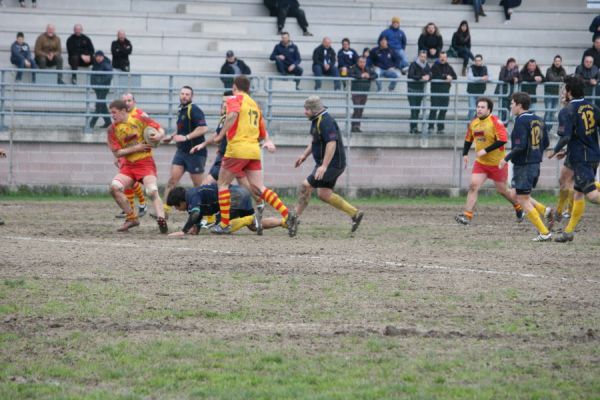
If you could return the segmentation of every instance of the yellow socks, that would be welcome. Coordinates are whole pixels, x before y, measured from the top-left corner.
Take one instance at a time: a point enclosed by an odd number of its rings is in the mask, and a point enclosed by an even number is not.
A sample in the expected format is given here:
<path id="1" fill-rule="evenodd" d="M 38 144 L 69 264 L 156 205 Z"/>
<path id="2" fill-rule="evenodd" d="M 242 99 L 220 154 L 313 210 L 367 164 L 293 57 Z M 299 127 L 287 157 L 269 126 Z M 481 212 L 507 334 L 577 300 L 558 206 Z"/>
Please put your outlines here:
<path id="1" fill-rule="evenodd" d="M 567 189 L 561 189 L 559 192 L 559 198 L 558 203 L 556 209 L 557 214 L 562 214 L 563 210 L 567 208 L 569 197 L 570 191 Z"/>
<path id="2" fill-rule="evenodd" d="M 579 200 L 573 200 L 573 207 L 570 220 L 567 226 L 564 231 L 568 233 L 572 233 L 575 229 L 583 214 L 585 209 L 585 198 Z"/>
<path id="3" fill-rule="evenodd" d="M 233 219 L 230 221 L 231 225 L 231 231 L 232 233 L 237 231 L 242 228 L 253 224 L 254 222 L 254 216 L 250 215 L 245 217 L 237 218 Z"/>
<path id="4" fill-rule="evenodd" d="M 546 235 L 550 232 L 549 231 L 542 220 L 539 211 L 537 212 L 531 212 L 527 213 L 527 217 L 531 222 L 537 229 L 541 234 Z M 545 215 L 543 213 L 543 211 L 541 215 Z M 545 212 L 545 207 L 544 210 Z"/>
<path id="5" fill-rule="evenodd" d="M 328 202 L 327 203 L 349 215 L 350 217 L 354 217 L 358 210 L 340 196 L 334 193 L 332 193 Z"/>

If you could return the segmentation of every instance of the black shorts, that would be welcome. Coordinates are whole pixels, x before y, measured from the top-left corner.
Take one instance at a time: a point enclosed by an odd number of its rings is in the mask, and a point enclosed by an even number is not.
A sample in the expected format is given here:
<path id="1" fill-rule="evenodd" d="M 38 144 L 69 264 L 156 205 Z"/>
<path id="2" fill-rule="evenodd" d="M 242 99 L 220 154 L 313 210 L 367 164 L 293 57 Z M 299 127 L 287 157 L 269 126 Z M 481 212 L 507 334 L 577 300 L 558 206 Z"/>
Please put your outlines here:
<path id="1" fill-rule="evenodd" d="M 595 183 L 596 173 L 598 167 L 598 163 L 577 163 L 573 164 L 574 178 L 574 189 L 579 192 L 586 194 L 591 192 L 596 189 Z"/>
<path id="2" fill-rule="evenodd" d="M 335 168 L 331 167 L 327 168 L 323 177 L 321 180 L 316 180 L 314 176 L 318 167 L 317 165 L 313 170 L 311 174 L 306 179 L 313 188 L 326 188 L 333 189 L 339 176 L 344 172 L 345 168 Z"/>
<path id="3" fill-rule="evenodd" d="M 564 167 L 569 168 L 567 169 L 573 170 L 573 167 L 570 161 L 569 160 L 568 154 L 564 159 Z"/>
<path id="4" fill-rule="evenodd" d="M 529 195 L 536 186 L 537 184 L 540 172 L 540 163 L 533 163 L 535 164 L 515 165 L 513 167 L 513 176 L 511 186 L 515 189 L 517 194 L 522 195 Z"/>
<path id="5" fill-rule="evenodd" d="M 172 161 L 172 164 L 175 165 L 183 166 L 184 170 L 185 171 L 191 174 L 200 174 L 204 172 L 205 165 L 206 161 L 206 156 L 201 155 L 197 154 L 190 154 L 185 152 L 178 149 L 176 152 Z"/>

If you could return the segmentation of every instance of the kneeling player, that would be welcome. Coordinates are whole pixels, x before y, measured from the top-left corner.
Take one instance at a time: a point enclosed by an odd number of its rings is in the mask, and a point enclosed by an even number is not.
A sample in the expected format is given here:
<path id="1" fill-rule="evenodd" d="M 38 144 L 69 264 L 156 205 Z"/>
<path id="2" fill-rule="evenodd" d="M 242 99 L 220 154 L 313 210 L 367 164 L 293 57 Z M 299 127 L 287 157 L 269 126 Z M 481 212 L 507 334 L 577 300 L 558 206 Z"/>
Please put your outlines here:
<path id="1" fill-rule="evenodd" d="M 187 211 L 189 215 L 188 220 L 180 232 L 174 232 L 168 236 L 182 236 L 187 233 L 194 234 L 198 232 L 202 218 L 219 214 L 218 190 L 218 186 L 215 182 L 214 184 L 208 184 L 195 188 L 184 189 L 183 187 L 177 187 L 170 191 L 166 204 L 180 211 Z M 252 197 L 249 191 L 241 186 L 231 185 L 229 189 L 231 193 L 230 219 L 231 232 L 234 232 L 244 227 L 248 227 L 251 231 L 256 231 L 257 227 L 257 222 L 252 204 Z M 285 219 L 272 217 L 262 219 L 262 228 L 266 229 L 278 227 L 285 227 Z"/>
<path id="2" fill-rule="evenodd" d="M 129 114 L 125 102 L 121 100 L 114 100 L 109 107 L 114 123 L 108 128 L 108 145 L 116 158 L 124 157 L 124 162 L 120 165 L 119 172 L 113 179 L 110 186 L 110 192 L 117 203 L 126 214 L 126 222 L 117 230 L 123 232 L 140 224 L 134 208 L 131 207 L 124 193 L 125 189 L 131 187 L 137 181 L 142 181 L 153 204 L 157 215 L 157 222 L 161 233 L 168 233 L 168 228 L 164 215 L 163 204 L 158 192 L 156 166 L 153 158 L 152 147 L 144 142 L 143 131 L 150 126 L 160 131 L 153 140 L 159 141 L 164 135 L 164 131 L 157 122 L 144 115 Z"/>

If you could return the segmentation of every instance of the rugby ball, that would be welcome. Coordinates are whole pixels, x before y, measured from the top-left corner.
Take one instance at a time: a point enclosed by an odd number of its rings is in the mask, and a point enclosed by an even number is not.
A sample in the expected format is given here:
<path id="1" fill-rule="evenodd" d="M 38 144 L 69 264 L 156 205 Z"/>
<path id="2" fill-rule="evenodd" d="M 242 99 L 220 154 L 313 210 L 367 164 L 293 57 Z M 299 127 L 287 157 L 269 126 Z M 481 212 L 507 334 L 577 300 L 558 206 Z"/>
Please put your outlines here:
<path id="1" fill-rule="evenodd" d="M 156 140 L 153 138 L 157 138 L 161 136 L 160 132 L 156 129 L 153 127 L 149 126 L 144 129 L 143 134 L 144 142 L 154 147 L 156 147 L 160 144 L 160 140 Z"/>

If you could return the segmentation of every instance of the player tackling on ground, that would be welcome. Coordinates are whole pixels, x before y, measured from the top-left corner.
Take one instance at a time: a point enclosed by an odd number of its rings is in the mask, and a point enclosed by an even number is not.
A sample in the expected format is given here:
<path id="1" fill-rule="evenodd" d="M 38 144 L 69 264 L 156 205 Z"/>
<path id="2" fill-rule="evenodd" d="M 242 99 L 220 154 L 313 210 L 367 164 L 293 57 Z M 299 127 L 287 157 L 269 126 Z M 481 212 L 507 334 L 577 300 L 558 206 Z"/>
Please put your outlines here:
<path id="1" fill-rule="evenodd" d="M 126 214 L 125 223 L 118 230 L 123 232 L 140 224 L 134 208 L 131 207 L 124 193 L 125 189 L 131 187 L 135 181 L 142 181 L 157 213 L 157 222 L 161 233 L 167 233 L 168 229 L 164 214 L 163 204 L 158 192 L 156 166 L 154 162 L 151 145 L 145 143 L 143 133 L 146 127 L 154 127 L 158 132 L 154 139 L 157 143 L 164 136 L 164 132 L 158 123 L 146 116 L 128 113 L 125 102 L 121 100 L 114 100 L 109 107 L 113 121 L 112 125 L 108 129 L 108 145 L 116 158 L 124 157 L 124 161 L 120 167 L 119 172 L 113 179 L 110 185 L 110 192 L 117 203 Z"/>

